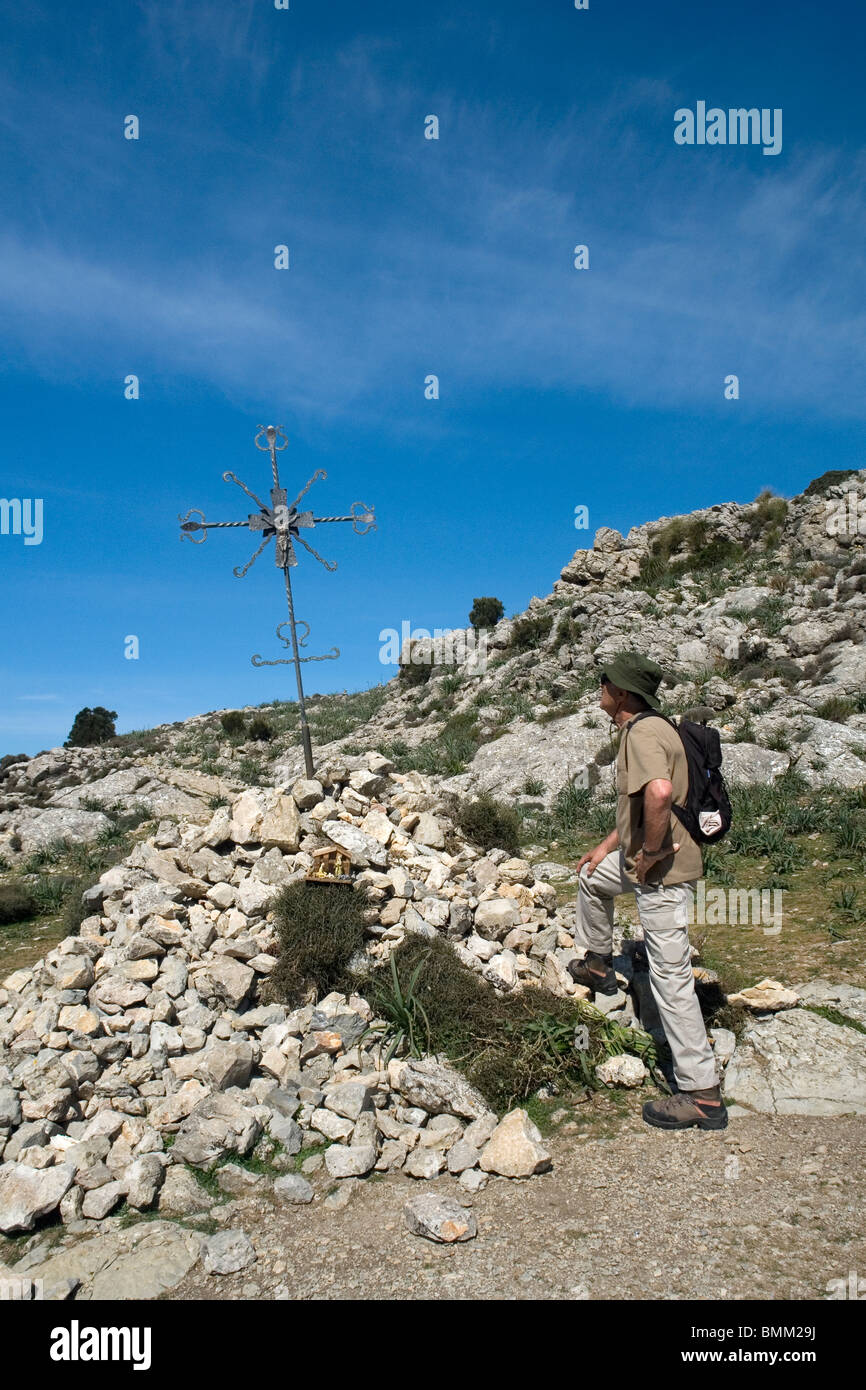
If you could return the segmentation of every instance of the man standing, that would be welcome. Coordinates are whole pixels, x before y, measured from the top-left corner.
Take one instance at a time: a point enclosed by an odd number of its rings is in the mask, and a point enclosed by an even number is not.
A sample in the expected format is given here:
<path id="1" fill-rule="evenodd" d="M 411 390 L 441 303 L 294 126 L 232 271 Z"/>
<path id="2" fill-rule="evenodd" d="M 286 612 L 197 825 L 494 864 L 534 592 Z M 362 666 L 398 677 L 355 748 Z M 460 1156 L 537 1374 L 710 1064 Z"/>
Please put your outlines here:
<path id="1" fill-rule="evenodd" d="M 687 802 L 689 765 L 678 733 L 663 717 L 636 717 L 661 708 L 656 694 L 663 672 L 654 662 L 636 652 L 623 652 L 607 665 L 601 676 L 601 708 L 620 731 L 617 765 L 617 827 L 577 864 L 579 889 L 575 944 L 587 948 L 585 959 L 568 967 L 576 982 L 609 996 L 618 990 L 612 962 L 613 899 L 621 893 L 634 892 L 648 958 L 650 982 L 672 1054 L 677 1094 L 643 1105 L 644 1121 L 664 1129 L 723 1129 L 728 1125 L 715 1063 L 694 986 L 687 927 L 689 903 L 703 870 L 701 850 L 671 808 Z"/>

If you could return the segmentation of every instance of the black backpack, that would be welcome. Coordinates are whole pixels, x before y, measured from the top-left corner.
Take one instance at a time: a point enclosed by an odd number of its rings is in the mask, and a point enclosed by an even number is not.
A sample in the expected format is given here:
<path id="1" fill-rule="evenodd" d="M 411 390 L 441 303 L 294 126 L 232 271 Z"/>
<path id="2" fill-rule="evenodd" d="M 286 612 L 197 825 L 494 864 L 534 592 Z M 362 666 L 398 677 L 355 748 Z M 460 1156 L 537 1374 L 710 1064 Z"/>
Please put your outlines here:
<path id="1" fill-rule="evenodd" d="M 678 733 L 685 751 L 688 768 L 688 794 L 685 806 L 672 805 L 672 810 L 696 842 L 710 844 L 718 842 L 730 829 L 732 822 L 732 807 L 721 770 L 722 756 L 720 736 L 717 729 L 682 718 L 678 724 L 657 711 L 649 710 L 637 715 L 629 724 L 652 715 L 662 718 Z M 701 828 L 699 817 L 702 812 L 717 812 L 721 818 L 721 828 L 709 835 Z"/>

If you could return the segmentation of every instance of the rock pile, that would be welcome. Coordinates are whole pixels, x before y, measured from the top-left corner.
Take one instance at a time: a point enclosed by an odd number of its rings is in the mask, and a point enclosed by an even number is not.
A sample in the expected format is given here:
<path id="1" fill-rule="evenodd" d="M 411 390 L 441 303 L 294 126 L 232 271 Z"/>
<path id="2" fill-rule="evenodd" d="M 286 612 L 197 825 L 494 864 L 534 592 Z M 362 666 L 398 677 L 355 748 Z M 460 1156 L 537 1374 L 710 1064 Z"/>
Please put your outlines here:
<path id="1" fill-rule="evenodd" d="M 202 1200 L 188 1169 L 218 1170 L 223 1189 L 241 1191 L 256 1177 L 225 1159 L 263 1152 L 290 1169 L 302 1147 L 329 1146 L 304 1166 L 340 1180 L 398 1168 L 421 1180 L 448 1171 L 471 1191 L 485 1184 L 487 1173 L 527 1177 L 550 1165 L 539 1134 L 522 1110 L 497 1120 L 480 1094 L 439 1058 L 383 1061 L 382 1022 L 361 994 L 335 994 L 295 1009 L 261 1000 L 262 989 L 277 961 L 278 942 L 268 908 L 276 890 L 309 872 L 315 849 L 336 844 L 348 854 L 370 901 L 367 950 L 356 962 L 359 981 L 409 933 L 449 936 L 462 960 L 503 992 L 539 981 L 561 993 L 583 994 L 564 969 L 575 952 L 551 886 L 535 879 L 527 862 L 498 851 L 483 855 L 460 839 L 448 818 L 434 812 L 434 791 L 417 773 L 401 776 L 377 753 L 322 768 L 318 781 L 300 780 L 291 788 L 250 789 L 213 814 L 207 825 L 165 823 L 84 894 L 92 915 L 35 966 L 9 975 L 0 990 L 0 1230 L 25 1230 L 58 1207 L 64 1221 L 83 1231 L 119 1207 L 187 1212 Z M 274 1188 L 279 1200 L 304 1202 L 308 1188 L 303 1176 L 288 1172 Z"/>

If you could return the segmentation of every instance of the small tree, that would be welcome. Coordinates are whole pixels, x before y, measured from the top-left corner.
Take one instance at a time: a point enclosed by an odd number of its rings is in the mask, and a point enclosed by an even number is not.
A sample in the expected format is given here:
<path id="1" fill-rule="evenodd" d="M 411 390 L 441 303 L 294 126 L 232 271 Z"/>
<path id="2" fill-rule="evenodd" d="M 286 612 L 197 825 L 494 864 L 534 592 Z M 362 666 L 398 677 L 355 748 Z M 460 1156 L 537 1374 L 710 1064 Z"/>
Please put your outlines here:
<path id="1" fill-rule="evenodd" d="M 116 731 L 114 722 L 117 717 L 117 712 L 108 710 L 103 707 L 81 709 L 76 716 L 65 747 L 75 747 L 90 746 L 102 743 L 115 736 Z"/>
<path id="2" fill-rule="evenodd" d="M 487 597 L 476 597 L 473 601 L 473 606 L 469 615 L 469 621 L 472 627 L 476 629 L 492 628 L 504 617 L 504 606 L 497 597 Z"/>

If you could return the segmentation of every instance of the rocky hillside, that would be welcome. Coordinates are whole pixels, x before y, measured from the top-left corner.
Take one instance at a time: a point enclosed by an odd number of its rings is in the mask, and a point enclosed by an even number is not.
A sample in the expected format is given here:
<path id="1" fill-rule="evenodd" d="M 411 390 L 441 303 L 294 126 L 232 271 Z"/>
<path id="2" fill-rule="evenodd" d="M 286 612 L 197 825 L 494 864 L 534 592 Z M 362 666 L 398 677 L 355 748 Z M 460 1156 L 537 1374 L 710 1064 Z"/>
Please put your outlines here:
<path id="1" fill-rule="evenodd" d="M 669 671 L 668 708 L 708 710 L 723 732 L 727 775 L 738 787 L 736 829 L 707 878 L 787 888 L 786 931 L 715 937 L 715 957 L 736 956 L 740 976 L 727 985 L 711 961 L 695 968 L 732 1114 L 866 1114 L 866 1014 L 858 891 L 866 849 L 866 705 L 860 687 L 866 625 L 866 568 L 860 540 L 826 530 L 844 481 L 825 476 L 790 503 L 769 497 L 641 526 L 624 538 L 606 528 L 568 563 L 550 594 L 492 630 L 486 664 L 410 661 L 387 687 L 309 702 L 318 776 L 304 779 L 294 705 L 212 714 L 87 748 L 3 760 L 0 808 L 0 936 L 6 936 L 0 980 L 0 1229 L 13 1235 L 53 1221 L 59 1249 L 36 1243 L 24 1261 L 57 1297 L 102 1297 L 123 1270 L 131 1296 L 152 1297 L 179 1282 L 200 1259 L 207 1274 L 233 1275 L 255 1262 L 254 1246 L 235 1218 L 246 1194 L 273 1204 L 345 1203 L 350 1184 L 377 1172 L 417 1180 L 404 1216 L 409 1231 L 440 1243 L 473 1239 L 477 1229 L 465 1203 L 490 1180 L 534 1177 L 550 1169 L 550 1155 L 528 1111 L 564 1090 L 664 1085 L 664 1050 L 632 918 L 617 919 L 619 994 L 592 1002 L 572 980 L 573 855 L 610 823 L 612 743 L 598 708 L 598 665 L 623 645 L 649 652 Z M 288 988 L 286 972 L 297 899 L 326 849 L 339 854 L 365 899 L 341 989 Z M 437 990 L 453 990 L 452 1015 L 389 970 L 400 959 L 439 970 Z M 126 1228 L 154 1210 L 184 1229 L 160 1229 L 159 1248 Z M 74 1243 L 96 1234 L 110 1253 L 99 1266 Z M 465 1032 L 474 1008 L 484 1016 L 484 1040 Z M 422 1195 L 423 1182 L 441 1178 L 453 1187 Z"/>
<path id="2" fill-rule="evenodd" d="M 765 783 L 792 769 L 811 786 L 859 786 L 866 780 L 866 566 L 862 536 L 850 527 L 849 491 L 866 487 L 866 471 L 823 475 L 792 501 L 766 496 L 747 506 L 729 503 L 634 528 L 625 536 L 603 526 L 590 549 L 577 550 L 546 597 L 532 599 L 525 613 L 500 622 L 489 634 L 487 660 L 449 663 L 446 650 L 429 652 L 418 642 L 399 678 L 359 695 L 312 697 L 309 710 L 317 755 L 324 759 L 378 749 L 402 772 L 414 769 L 447 779 L 452 790 L 550 802 L 576 776 L 610 785 L 609 733 L 597 710 L 597 673 L 607 656 L 626 645 L 652 655 L 669 674 L 662 694 L 671 713 L 702 707 L 722 731 L 728 780 Z M 65 836 L 84 840 L 105 833 L 104 807 L 144 803 L 156 816 L 193 814 L 248 785 L 290 786 L 303 770 L 295 706 L 288 702 L 245 712 L 262 726 L 258 740 L 223 731 L 219 712 L 121 737 L 95 749 L 53 749 L 34 758 L 0 760 L 0 853 L 8 862 Z M 457 651 L 464 632 L 450 637 Z"/>

